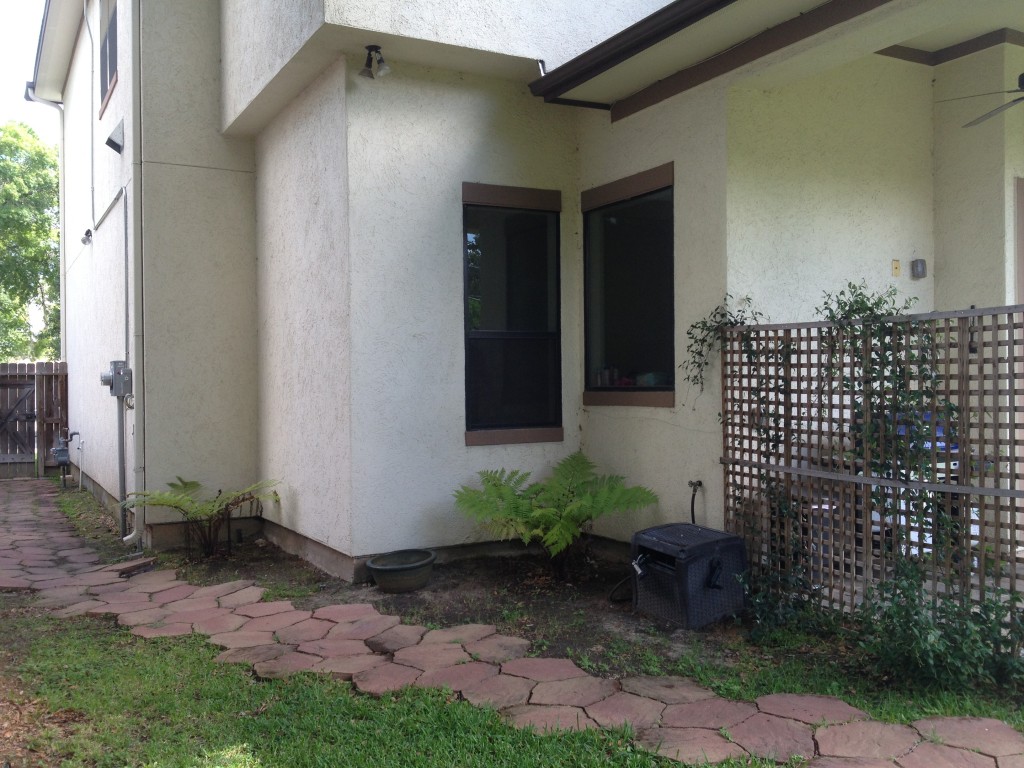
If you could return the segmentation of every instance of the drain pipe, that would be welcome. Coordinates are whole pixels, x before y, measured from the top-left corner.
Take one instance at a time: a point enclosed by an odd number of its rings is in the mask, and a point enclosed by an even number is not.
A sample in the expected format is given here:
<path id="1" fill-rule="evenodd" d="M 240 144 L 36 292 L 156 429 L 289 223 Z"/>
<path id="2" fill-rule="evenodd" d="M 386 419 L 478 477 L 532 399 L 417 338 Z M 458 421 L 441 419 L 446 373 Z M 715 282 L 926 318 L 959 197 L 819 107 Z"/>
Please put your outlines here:
<path id="1" fill-rule="evenodd" d="M 124 399 L 123 407 L 134 410 L 133 429 L 133 487 L 137 490 L 146 488 L 145 432 L 144 329 L 144 278 L 142 202 L 140 192 L 143 174 L 142 153 L 143 134 L 142 120 L 141 0 L 131 0 L 132 13 L 131 36 L 132 69 L 131 132 L 133 137 L 131 162 L 135 171 L 135 190 L 129 210 L 127 190 L 124 194 L 125 285 L 125 358 L 133 362 L 135 383 L 133 392 Z M 146 506 L 135 507 L 133 514 L 134 524 L 132 534 L 123 539 L 125 544 L 136 545 L 136 555 L 142 555 L 146 515 Z M 132 300 L 129 311 L 129 289 L 128 278 L 129 256 L 135 279 L 130 287 Z M 128 226 L 130 211 L 135 222 L 130 243 Z M 133 337 L 129 336 L 129 319 L 131 319 Z M 129 348 L 133 343 L 135 354 L 131 356 Z"/>
<path id="2" fill-rule="evenodd" d="M 79 461 L 78 465 L 79 469 L 79 473 L 78 490 L 81 491 L 83 487 L 84 463 L 84 448 L 85 442 L 79 434 L 79 441 L 77 449 L 79 453 Z"/>

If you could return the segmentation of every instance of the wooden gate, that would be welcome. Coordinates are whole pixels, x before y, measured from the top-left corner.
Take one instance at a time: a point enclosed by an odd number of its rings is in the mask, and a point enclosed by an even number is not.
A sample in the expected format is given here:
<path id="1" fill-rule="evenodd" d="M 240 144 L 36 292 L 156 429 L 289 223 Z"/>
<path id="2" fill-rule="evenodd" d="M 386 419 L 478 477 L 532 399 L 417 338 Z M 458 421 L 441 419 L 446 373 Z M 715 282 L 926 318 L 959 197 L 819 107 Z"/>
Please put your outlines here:
<path id="1" fill-rule="evenodd" d="M 41 476 L 47 466 L 56 466 L 50 449 L 56 445 L 57 437 L 67 431 L 67 363 L 39 362 L 35 363 L 0 363 L 0 477 Z"/>

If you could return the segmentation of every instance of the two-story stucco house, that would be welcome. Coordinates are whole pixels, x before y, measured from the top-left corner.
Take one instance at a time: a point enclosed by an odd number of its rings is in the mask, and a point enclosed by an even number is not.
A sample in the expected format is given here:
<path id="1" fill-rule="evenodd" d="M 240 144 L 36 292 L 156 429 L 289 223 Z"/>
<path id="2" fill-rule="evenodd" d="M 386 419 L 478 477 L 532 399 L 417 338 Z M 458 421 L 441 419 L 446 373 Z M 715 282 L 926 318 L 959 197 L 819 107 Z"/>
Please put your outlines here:
<path id="1" fill-rule="evenodd" d="M 1024 167 L 1024 104 L 967 129 L 964 124 L 1009 100 L 1024 66 L 1024 2 L 1013 0 L 615 0 L 603 3 L 478 0 L 48 0 L 30 92 L 62 108 L 62 274 L 71 425 L 88 443 L 79 460 L 88 484 L 109 495 L 161 487 L 178 475 L 221 489 L 277 478 L 281 503 L 266 506 L 267 536 L 338 574 L 351 576 L 362 557 L 404 547 L 448 547 L 479 541 L 480 533 L 453 509 L 452 492 L 481 469 L 505 466 L 543 474 L 553 462 L 582 447 L 601 467 L 658 491 L 661 505 L 633 518 L 605 521 L 599 532 L 624 541 L 636 529 L 688 517 L 690 479 L 703 480 L 697 519 L 721 526 L 723 499 L 717 381 L 699 398 L 680 381 L 688 327 L 728 295 L 747 297 L 774 321 L 809 320 L 823 293 L 858 280 L 918 297 L 922 311 L 1017 302 Z M 118 359 L 132 371 L 131 393 L 115 398 L 99 378 Z M 143 529 L 148 542 L 167 541 L 164 512 L 150 510 Z"/>

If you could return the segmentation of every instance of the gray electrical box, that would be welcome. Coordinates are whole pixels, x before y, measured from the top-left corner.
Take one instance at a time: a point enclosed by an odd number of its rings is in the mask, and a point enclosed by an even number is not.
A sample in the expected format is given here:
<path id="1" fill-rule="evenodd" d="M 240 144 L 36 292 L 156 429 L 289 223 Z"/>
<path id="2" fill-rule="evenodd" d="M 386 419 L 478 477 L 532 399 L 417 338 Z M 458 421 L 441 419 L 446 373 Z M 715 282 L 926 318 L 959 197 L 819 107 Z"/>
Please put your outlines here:
<path id="1" fill-rule="evenodd" d="M 110 366 L 110 370 L 101 374 L 100 378 L 101 384 L 108 387 L 112 396 L 119 397 L 124 397 L 132 394 L 132 373 L 126 361 L 111 361 Z"/>

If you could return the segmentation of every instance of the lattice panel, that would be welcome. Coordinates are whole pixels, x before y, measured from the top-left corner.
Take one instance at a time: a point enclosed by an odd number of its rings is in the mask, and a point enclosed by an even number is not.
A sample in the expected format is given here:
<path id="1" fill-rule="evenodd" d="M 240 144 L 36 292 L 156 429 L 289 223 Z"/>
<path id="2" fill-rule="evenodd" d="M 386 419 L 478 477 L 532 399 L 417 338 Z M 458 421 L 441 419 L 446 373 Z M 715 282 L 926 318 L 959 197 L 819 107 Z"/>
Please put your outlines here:
<path id="1" fill-rule="evenodd" d="M 870 584 L 886 576 L 896 555 L 914 557 L 926 563 L 934 589 L 951 577 L 977 598 L 996 587 L 1017 592 L 1024 583 L 1024 418 L 1024 306 L 902 317 L 871 326 L 818 323 L 740 327 L 726 330 L 723 348 L 723 463 L 725 467 L 727 527 L 745 538 L 753 565 L 762 569 L 800 569 L 825 603 L 848 611 L 857 604 Z"/>

